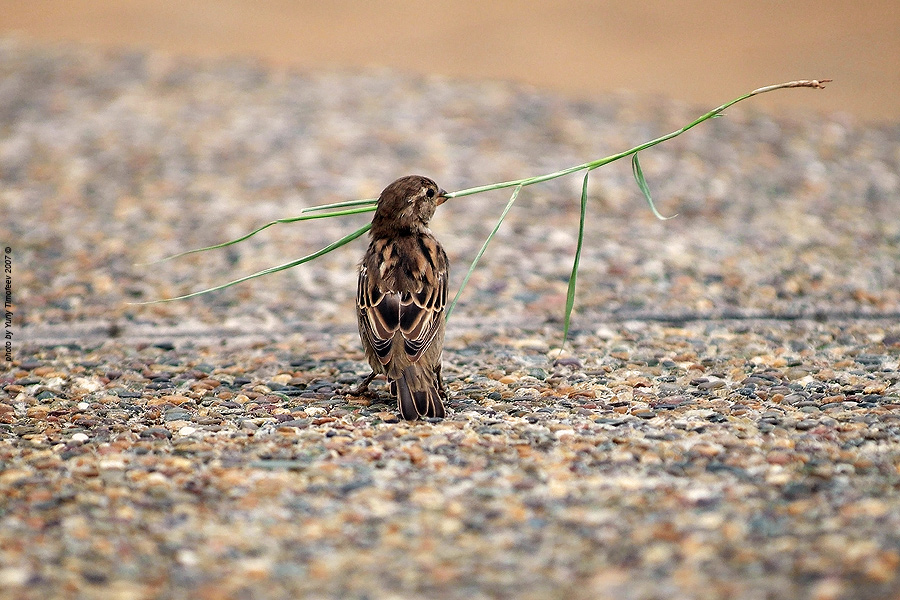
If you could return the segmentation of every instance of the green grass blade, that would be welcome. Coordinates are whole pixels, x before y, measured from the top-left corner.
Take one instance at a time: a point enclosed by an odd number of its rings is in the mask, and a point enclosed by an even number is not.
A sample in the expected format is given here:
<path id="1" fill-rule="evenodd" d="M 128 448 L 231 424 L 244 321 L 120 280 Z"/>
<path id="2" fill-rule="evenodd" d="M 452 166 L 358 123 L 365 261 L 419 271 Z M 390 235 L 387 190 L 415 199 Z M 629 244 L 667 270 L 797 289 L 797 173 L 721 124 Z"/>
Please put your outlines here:
<path id="1" fill-rule="evenodd" d="M 820 80 L 800 80 L 758 88 L 711 110 L 680 129 L 646 142 L 627 150 L 599 159 L 557 171 L 549 174 L 475 187 L 448 193 L 447 198 L 461 197 L 493 190 L 512 187 L 520 185 L 525 187 L 564 176 L 576 172 L 584 170 L 592 170 L 662 143 L 680 135 L 684 133 L 705 121 L 720 116 L 725 110 L 738 103 L 757 95 L 777 90 L 789 88 L 802 88 L 823 89 L 830 79 Z"/>
<path id="2" fill-rule="evenodd" d="M 128 303 L 135 305 L 145 305 L 169 302 L 186 299 L 221 290 L 258 277 L 271 274 L 297 266 L 320 257 L 354 240 L 369 231 L 371 224 L 366 225 L 317 251 L 294 261 L 266 269 L 226 283 L 207 289 L 172 298 L 133 303 Z"/>
<path id="3" fill-rule="evenodd" d="M 634 176 L 637 183 L 650 207 L 651 210 L 656 218 L 660 220 L 667 220 L 675 217 L 677 214 L 670 217 L 666 217 L 660 214 L 656 208 L 654 203 L 651 197 L 649 187 L 643 174 L 638 157 L 638 153 L 635 153 L 632 158 L 632 167 Z"/>
<path id="4" fill-rule="evenodd" d="M 303 208 L 300 212 L 301 214 L 306 213 L 317 212 L 339 208 L 355 207 L 360 206 L 371 206 L 366 210 L 375 210 L 375 206 L 377 203 L 377 199 L 367 198 L 369 199 L 362 199 L 315 206 Z"/>
<path id="5" fill-rule="evenodd" d="M 564 322 L 563 340 L 560 350 L 564 347 L 568 337 L 574 305 L 577 276 L 583 244 L 586 215 L 588 182 L 590 171 L 584 175 L 581 198 L 579 231 L 578 235 L 575 256 L 568 286 Z"/>
<path id="6" fill-rule="evenodd" d="M 449 318 L 470 278 L 471 275 L 480 259 L 486 250 L 487 247 L 499 229 L 507 214 L 511 208 L 523 186 L 519 184 L 514 190 L 497 223 L 494 228 L 485 241 L 470 266 L 468 271 L 453 300 L 447 310 L 445 318 Z"/>
<path id="7" fill-rule="evenodd" d="M 291 223 L 309 220 L 350 215 L 366 212 L 374 211 L 374 205 L 323 214 L 303 215 L 296 217 L 278 219 L 270 222 L 238 238 L 218 244 L 206 247 L 194 249 L 180 253 L 147 263 L 138 263 L 138 266 L 146 266 L 158 264 L 196 253 L 223 248 L 232 245 L 239 243 L 276 224 Z"/>

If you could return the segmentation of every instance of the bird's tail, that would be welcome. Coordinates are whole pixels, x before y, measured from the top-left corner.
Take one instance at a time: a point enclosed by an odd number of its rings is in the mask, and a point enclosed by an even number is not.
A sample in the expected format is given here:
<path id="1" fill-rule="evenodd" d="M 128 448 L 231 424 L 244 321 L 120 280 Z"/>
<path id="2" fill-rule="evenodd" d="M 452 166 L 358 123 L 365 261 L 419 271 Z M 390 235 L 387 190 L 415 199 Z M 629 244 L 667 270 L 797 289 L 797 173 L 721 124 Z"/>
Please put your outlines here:
<path id="1" fill-rule="evenodd" d="M 445 418 L 445 409 L 437 387 L 436 374 L 426 372 L 418 365 L 414 364 L 407 367 L 394 383 L 400 414 L 405 420 L 414 420 L 424 417 Z"/>

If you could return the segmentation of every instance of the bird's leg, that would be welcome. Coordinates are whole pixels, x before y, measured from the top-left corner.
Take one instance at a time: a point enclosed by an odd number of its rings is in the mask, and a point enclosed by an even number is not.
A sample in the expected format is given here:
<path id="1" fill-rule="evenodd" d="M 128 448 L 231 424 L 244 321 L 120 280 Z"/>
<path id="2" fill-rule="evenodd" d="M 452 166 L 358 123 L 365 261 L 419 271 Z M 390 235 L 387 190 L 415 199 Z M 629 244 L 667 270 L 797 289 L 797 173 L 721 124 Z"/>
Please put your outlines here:
<path id="1" fill-rule="evenodd" d="M 374 378 L 379 374 L 373 371 L 355 388 L 348 391 L 349 395 L 358 396 L 366 395 L 369 393 L 368 388 L 369 384 L 374 380 Z"/>

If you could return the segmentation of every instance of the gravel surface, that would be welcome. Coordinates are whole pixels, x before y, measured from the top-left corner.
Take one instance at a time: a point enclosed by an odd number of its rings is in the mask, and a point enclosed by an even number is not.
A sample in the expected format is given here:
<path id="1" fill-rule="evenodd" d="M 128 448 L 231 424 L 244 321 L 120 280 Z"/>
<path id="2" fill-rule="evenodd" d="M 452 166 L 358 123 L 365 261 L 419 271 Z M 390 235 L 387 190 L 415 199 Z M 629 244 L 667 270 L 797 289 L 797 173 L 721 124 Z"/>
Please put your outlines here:
<path id="1" fill-rule="evenodd" d="M 626 163 L 594 171 L 571 341 L 560 351 L 563 307 L 577 232 L 580 176 L 526 188 L 476 271 L 448 326 L 445 368 L 450 397 L 447 420 L 400 423 L 382 381 L 371 398 L 346 393 L 366 372 L 352 308 L 361 240 L 310 265 L 189 301 L 143 306 L 129 304 L 193 291 L 305 255 L 363 224 L 368 215 L 274 227 L 239 246 L 150 266 L 136 264 L 233 237 L 313 204 L 372 196 L 397 176 L 421 172 L 450 190 L 552 171 L 604 156 L 680 127 L 710 108 L 622 94 L 579 103 L 511 84 L 412 78 L 389 72 L 297 74 L 240 62 L 190 62 L 160 55 L 116 54 L 0 41 L 0 239 L 11 261 L 12 360 L 0 366 L 0 598 L 744 598 L 877 599 L 900 595 L 900 125 L 862 126 L 847 114 L 766 114 L 749 103 L 641 156 L 659 210 L 679 217 L 662 223 L 649 215 Z M 501 191 L 443 204 L 433 224 L 453 263 L 456 286 L 508 199 Z"/>

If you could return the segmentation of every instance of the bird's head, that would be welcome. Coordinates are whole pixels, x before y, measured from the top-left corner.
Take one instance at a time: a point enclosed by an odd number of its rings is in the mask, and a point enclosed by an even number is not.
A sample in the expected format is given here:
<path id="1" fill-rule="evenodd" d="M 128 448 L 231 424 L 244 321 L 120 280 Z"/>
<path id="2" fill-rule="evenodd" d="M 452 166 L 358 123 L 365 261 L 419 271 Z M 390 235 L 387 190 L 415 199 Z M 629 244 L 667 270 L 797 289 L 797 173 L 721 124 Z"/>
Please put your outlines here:
<path id="1" fill-rule="evenodd" d="M 447 200 L 445 191 L 432 180 L 423 176 L 414 175 L 402 177 L 393 182 L 383 190 L 378 200 L 376 211 L 372 224 L 372 237 L 386 237 L 392 235 L 401 235 L 425 230 L 437 207 Z"/>

